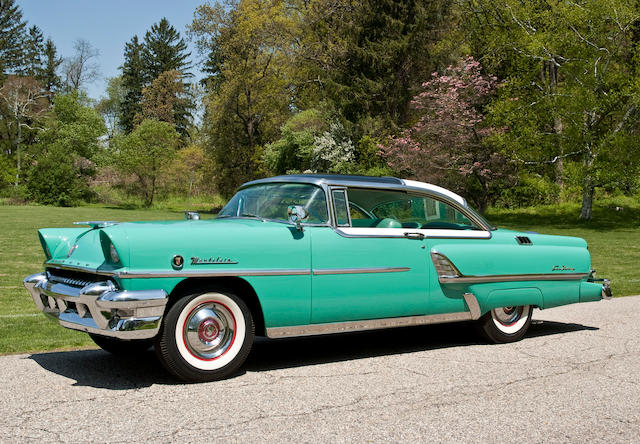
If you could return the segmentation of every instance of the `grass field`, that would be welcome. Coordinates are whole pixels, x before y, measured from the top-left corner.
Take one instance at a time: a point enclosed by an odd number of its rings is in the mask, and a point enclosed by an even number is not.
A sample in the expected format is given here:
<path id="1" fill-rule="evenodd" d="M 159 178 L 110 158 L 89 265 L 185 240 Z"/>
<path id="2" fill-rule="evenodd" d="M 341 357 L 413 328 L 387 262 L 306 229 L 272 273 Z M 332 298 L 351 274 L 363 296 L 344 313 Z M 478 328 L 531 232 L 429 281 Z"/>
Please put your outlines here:
<path id="1" fill-rule="evenodd" d="M 36 229 L 44 227 L 69 227 L 73 221 L 86 220 L 116 220 L 121 221 L 171 219 L 183 218 L 181 211 L 161 210 L 128 210 L 99 207 L 62 208 L 31 206 L 0 206 L 0 354 L 93 346 L 92 342 L 86 334 L 64 329 L 38 312 L 30 297 L 22 285 L 22 279 L 28 275 L 42 270 L 43 253 L 37 238 Z M 640 273 L 637 266 L 640 262 L 640 209 L 627 204 L 622 211 L 615 211 L 615 205 L 610 203 L 596 207 L 596 222 L 580 222 L 575 216 L 578 211 L 577 206 L 568 205 L 509 211 L 505 210 L 492 210 L 487 216 L 492 223 L 502 227 L 515 228 L 553 234 L 580 236 L 589 242 L 593 266 L 598 271 L 598 276 L 611 278 L 615 296 L 640 294 Z"/>

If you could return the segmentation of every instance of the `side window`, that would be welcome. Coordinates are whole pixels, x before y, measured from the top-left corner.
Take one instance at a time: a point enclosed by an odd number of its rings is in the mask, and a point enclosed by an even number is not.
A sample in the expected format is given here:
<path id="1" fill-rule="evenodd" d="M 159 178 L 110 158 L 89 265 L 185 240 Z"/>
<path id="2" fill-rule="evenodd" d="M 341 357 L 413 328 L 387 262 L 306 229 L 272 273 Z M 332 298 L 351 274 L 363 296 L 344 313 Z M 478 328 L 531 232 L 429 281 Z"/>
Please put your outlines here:
<path id="1" fill-rule="evenodd" d="M 336 217 L 336 222 L 338 226 L 349 226 L 349 211 L 347 205 L 346 195 L 344 190 L 333 190 L 332 192 L 335 209 Z"/>
<path id="2" fill-rule="evenodd" d="M 469 230 L 481 229 L 474 223 L 461 212 L 451 205 L 428 196 L 412 194 L 400 191 L 395 191 L 349 188 L 348 192 L 350 205 L 359 208 L 357 218 L 352 211 L 351 223 L 353 227 L 393 228 L 436 229 Z"/>

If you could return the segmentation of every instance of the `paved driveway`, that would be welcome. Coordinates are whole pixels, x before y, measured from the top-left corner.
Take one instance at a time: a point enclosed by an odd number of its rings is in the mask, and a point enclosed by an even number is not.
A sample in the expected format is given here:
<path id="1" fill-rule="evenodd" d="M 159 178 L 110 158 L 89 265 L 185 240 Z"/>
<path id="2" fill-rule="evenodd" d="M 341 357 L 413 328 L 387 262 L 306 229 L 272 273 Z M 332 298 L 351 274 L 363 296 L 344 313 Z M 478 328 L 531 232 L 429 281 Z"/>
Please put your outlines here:
<path id="1" fill-rule="evenodd" d="M 257 340 L 243 374 L 225 381 L 203 384 L 180 384 L 170 380 L 150 352 L 132 361 L 121 361 L 99 350 L 46 353 L 0 357 L 0 441 L 99 441 L 122 442 L 159 441 L 202 442 L 207 441 L 262 442 L 373 441 L 518 442 L 640 442 L 640 296 L 534 312 L 535 323 L 526 338 L 517 344 L 486 345 L 478 341 L 470 325 L 454 324 L 302 339 Z"/>

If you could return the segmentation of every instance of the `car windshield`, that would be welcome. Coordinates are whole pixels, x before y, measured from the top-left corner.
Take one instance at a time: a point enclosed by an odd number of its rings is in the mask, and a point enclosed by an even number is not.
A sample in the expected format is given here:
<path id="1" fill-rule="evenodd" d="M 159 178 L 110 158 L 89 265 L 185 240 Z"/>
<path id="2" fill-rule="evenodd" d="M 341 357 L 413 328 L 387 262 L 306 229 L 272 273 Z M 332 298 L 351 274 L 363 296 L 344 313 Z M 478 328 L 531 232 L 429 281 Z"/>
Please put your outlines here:
<path id="1" fill-rule="evenodd" d="M 285 183 L 269 183 L 252 186 L 238 191 L 217 216 L 218 218 L 231 217 L 242 217 L 249 218 L 253 217 L 265 219 L 284 221 L 288 221 L 288 207 L 292 205 L 301 205 L 307 210 L 309 216 L 305 223 L 319 224 L 326 223 L 328 219 L 325 192 L 318 186 L 307 184 Z"/>

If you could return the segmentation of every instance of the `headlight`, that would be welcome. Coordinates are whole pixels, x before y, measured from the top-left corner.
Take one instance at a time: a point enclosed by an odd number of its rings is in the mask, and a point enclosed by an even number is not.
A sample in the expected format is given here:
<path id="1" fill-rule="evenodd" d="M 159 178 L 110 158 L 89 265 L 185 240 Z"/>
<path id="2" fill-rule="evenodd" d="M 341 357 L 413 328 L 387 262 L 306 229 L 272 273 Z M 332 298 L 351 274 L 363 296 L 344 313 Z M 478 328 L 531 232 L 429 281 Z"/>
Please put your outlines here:
<path id="1" fill-rule="evenodd" d="M 110 244 L 110 248 L 109 250 L 111 259 L 113 263 L 118 263 L 120 262 L 120 258 L 113 244 L 112 243 Z"/>

